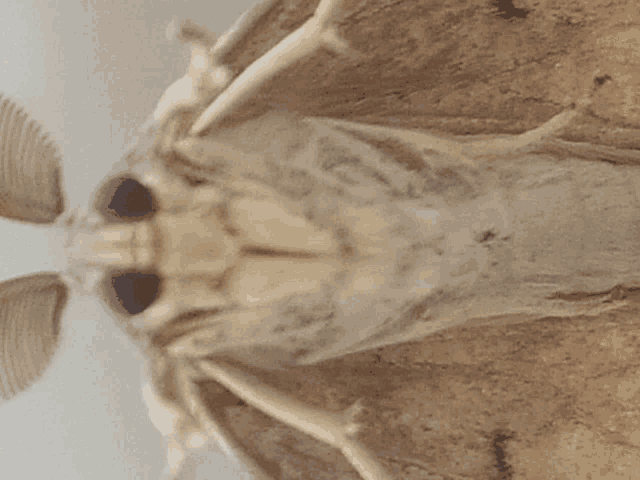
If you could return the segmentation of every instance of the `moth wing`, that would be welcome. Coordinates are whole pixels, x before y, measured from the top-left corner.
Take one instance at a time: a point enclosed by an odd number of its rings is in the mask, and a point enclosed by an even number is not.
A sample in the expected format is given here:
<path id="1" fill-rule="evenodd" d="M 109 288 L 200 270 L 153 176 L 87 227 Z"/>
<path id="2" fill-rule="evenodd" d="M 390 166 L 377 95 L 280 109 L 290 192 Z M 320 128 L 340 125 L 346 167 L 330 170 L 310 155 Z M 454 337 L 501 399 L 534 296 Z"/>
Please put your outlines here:
<path id="1" fill-rule="evenodd" d="M 392 7 L 379 0 L 347 1 L 341 3 L 334 20 L 340 35 L 358 55 L 354 57 L 339 56 L 322 49 L 292 66 L 266 83 L 256 96 L 238 109 L 227 123 L 232 124 L 275 110 L 295 112 L 304 117 L 321 117 L 386 127 L 437 133 L 440 138 L 452 135 L 498 135 L 520 133 L 534 129 L 599 85 L 607 85 L 606 100 L 597 102 L 571 122 L 571 126 L 558 134 L 562 140 L 631 149 L 638 149 L 637 96 L 619 94 L 621 88 L 633 78 L 635 49 L 611 40 L 605 30 L 594 33 L 585 24 L 578 29 L 599 38 L 595 52 L 590 46 L 570 47 L 571 37 L 562 40 L 563 48 L 554 34 L 533 35 L 543 17 L 565 32 L 575 32 L 574 26 L 562 24 L 537 8 L 522 12 L 524 16 L 505 15 L 496 7 L 478 10 L 470 4 L 466 6 L 441 4 L 427 8 L 419 2 L 403 2 Z M 279 2 L 224 59 L 239 73 L 310 17 L 318 3 L 298 1 Z M 553 74 L 542 73 L 536 59 L 545 57 Z M 495 42 L 494 31 L 503 31 L 509 40 Z M 594 81 L 566 82 L 567 76 L 575 76 Z M 535 92 L 535 102 L 531 101 L 530 92 Z"/>

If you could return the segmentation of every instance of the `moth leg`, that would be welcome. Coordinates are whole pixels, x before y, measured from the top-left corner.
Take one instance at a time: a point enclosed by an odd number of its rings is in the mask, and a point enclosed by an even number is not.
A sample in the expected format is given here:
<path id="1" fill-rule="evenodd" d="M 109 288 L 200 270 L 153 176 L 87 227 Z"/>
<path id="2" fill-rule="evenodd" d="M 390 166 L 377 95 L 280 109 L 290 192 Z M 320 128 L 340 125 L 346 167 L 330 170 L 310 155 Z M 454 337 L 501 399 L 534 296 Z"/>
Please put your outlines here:
<path id="1" fill-rule="evenodd" d="M 241 15 L 233 24 L 215 43 L 211 48 L 210 54 L 214 64 L 218 64 L 222 63 L 222 59 L 233 49 L 251 29 L 254 25 L 278 0 L 259 0 L 248 10 Z"/>
<path id="2" fill-rule="evenodd" d="M 167 38 L 171 40 L 177 38 L 184 43 L 189 43 L 191 47 L 191 58 L 187 74 L 176 81 L 166 90 L 159 102 L 153 115 L 155 121 L 161 122 L 179 107 L 188 107 L 200 104 L 224 90 L 232 79 L 231 69 L 222 63 L 224 57 L 242 38 L 261 17 L 272 7 L 276 0 L 261 0 L 241 16 L 224 35 L 214 42 L 215 35 L 207 29 L 189 20 L 181 21 L 179 27 L 176 17 L 171 21 L 167 28 Z"/>
<path id="3" fill-rule="evenodd" d="M 600 161 L 604 158 L 617 163 L 636 165 L 640 164 L 640 150 L 628 149 L 623 149 L 615 147 L 578 142 L 571 142 L 562 140 L 557 138 L 553 138 L 544 145 L 544 153 L 551 152 L 555 154 L 569 155 L 589 160 Z"/>
<path id="4" fill-rule="evenodd" d="M 171 41 L 177 39 L 182 43 L 196 44 L 211 47 L 215 42 L 215 35 L 205 27 L 189 19 L 185 19 L 180 21 L 178 17 L 174 16 L 172 20 L 167 27 L 166 32 L 167 40 Z"/>
<path id="5" fill-rule="evenodd" d="M 149 411 L 149 417 L 156 428 L 165 438 L 166 446 L 165 467 L 162 476 L 162 480 L 176 480 L 180 473 L 181 468 L 189 454 L 189 451 L 201 448 L 211 439 L 215 441 L 227 458 L 231 459 L 247 468 L 252 476 L 257 480 L 273 480 L 233 441 L 228 433 L 211 417 L 203 403 L 195 383 L 201 376 L 192 366 L 179 360 L 176 365 L 174 379 L 179 395 L 178 403 L 167 401 L 161 398 L 153 386 L 148 383 L 143 386 L 142 390 L 144 399 Z"/>
<path id="6" fill-rule="evenodd" d="M 157 430 L 165 437 L 166 445 L 166 450 L 165 467 L 163 473 L 163 479 L 171 480 L 176 478 L 186 457 L 186 446 L 180 441 L 178 432 L 180 419 L 183 415 L 175 406 L 161 399 L 154 389 L 150 384 L 145 384 L 142 389 L 143 397 L 149 412 L 149 418 Z"/>
<path id="7" fill-rule="evenodd" d="M 231 70 L 225 66 L 211 67 L 206 56 L 206 50 L 195 46 L 192 50 L 192 58 L 190 64 L 190 72 L 177 80 L 167 88 L 158 103 L 152 117 L 156 122 L 161 123 L 179 108 L 194 107 L 212 97 L 229 83 L 231 78 Z"/>
<path id="8" fill-rule="evenodd" d="M 359 401 L 341 414 L 329 413 L 297 402 L 270 387 L 263 385 L 255 378 L 227 365 L 223 366 L 204 359 L 197 364 L 198 369 L 231 391 L 249 404 L 276 419 L 325 443 L 339 449 L 364 480 L 393 480 L 374 455 L 355 438 L 360 425 L 354 420 L 362 408 Z"/>
<path id="9" fill-rule="evenodd" d="M 196 121 L 189 133 L 195 136 L 233 111 L 256 92 L 259 87 L 278 73 L 304 57 L 311 54 L 321 47 L 325 47 L 337 53 L 347 54 L 350 50 L 346 41 L 339 37 L 335 28 L 330 25 L 331 19 L 337 8 L 344 0 L 322 0 L 311 18 L 295 31 L 290 34 L 272 49 L 245 69 L 225 90 L 205 111 Z"/>
<path id="10" fill-rule="evenodd" d="M 189 432 L 187 443 L 188 448 L 198 448 L 212 438 L 221 449 L 227 458 L 232 459 L 247 467 L 255 480 L 273 480 L 245 453 L 241 447 L 234 442 L 230 436 L 212 417 L 203 403 L 197 386 L 195 382 L 203 376 L 186 360 L 178 360 L 176 372 L 176 384 L 189 413 L 199 426 L 200 430 Z"/>
<path id="11" fill-rule="evenodd" d="M 178 281 L 172 280 L 167 282 L 164 292 L 156 302 L 140 314 L 136 315 L 131 318 L 131 324 L 135 327 L 141 329 L 155 329 L 165 324 L 180 314 L 195 309 L 211 309 L 220 308 L 228 304 L 227 300 L 223 296 L 211 291 L 205 284 L 198 285 L 193 282 L 188 286 L 183 285 Z"/>
<path id="12" fill-rule="evenodd" d="M 177 36 L 183 43 L 190 43 L 191 56 L 187 73 L 167 88 L 160 100 L 153 114 L 154 121 L 161 122 L 178 108 L 195 106 L 214 96 L 225 88 L 231 80 L 232 76 L 231 71 L 227 66 L 218 64 L 212 61 L 210 51 L 214 37 L 213 33 L 189 20 L 182 21 L 179 30 L 176 24 L 178 20 L 174 19 L 167 28 L 167 38 L 171 40 Z"/>
<path id="13" fill-rule="evenodd" d="M 522 134 L 488 140 L 480 140 L 465 142 L 450 140 L 419 131 L 377 126 L 348 121 L 325 118 L 306 119 L 308 122 L 330 126 L 351 132 L 357 132 L 381 140 L 394 140 L 399 141 L 419 154 L 428 149 L 451 156 L 455 156 L 463 159 L 489 155 L 504 155 L 523 148 L 533 146 L 544 142 L 546 138 L 568 125 L 591 102 L 588 100 L 582 100 L 573 107 L 556 115 L 540 126 Z M 467 160 L 467 163 L 473 164 L 472 160 Z"/>

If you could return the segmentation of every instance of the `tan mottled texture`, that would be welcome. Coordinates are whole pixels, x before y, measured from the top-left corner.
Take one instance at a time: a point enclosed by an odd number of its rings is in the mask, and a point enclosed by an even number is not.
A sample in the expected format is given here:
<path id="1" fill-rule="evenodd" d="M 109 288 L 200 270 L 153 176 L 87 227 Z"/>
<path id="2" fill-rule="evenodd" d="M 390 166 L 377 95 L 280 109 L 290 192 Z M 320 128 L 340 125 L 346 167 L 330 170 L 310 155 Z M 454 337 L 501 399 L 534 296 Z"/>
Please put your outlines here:
<path id="1" fill-rule="evenodd" d="M 353 60 L 321 51 L 278 74 L 232 116 L 206 134 L 234 145 L 222 155 L 204 139 L 178 144 L 181 118 L 168 124 L 147 161 L 159 159 L 189 180 L 224 183 L 243 174 L 252 175 L 301 207 L 310 222 L 334 221 L 341 214 L 350 239 L 361 233 L 342 210 L 322 208 L 311 194 L 323 191 L 295 176 L 297 166 L 280 164 L 304 152 L 313 131 L 300 117 L 328 117 L 389 127 L 433 131 L 464 145 L 474 133 L 482 140 L 533 130 L 587 95 L 593 100 L 568 126 L 533 152 L 477 155 L 471 166 L 458 156 L 438 155 L 426 145 L 418 152 L 396 140 L 316 130 L 310 164 L 345 183 L 364 176 L 358 169 L 373 171 L 369 184 L 390 206 L 403 199 L 439 197 L 450 220 L 435 251 L 449 254 L 451 279 L 461 278 L 394 317 L 393 325 L 368 339 L 363 321 L 381 321 L 382 286 L 366 314 L 342 323 L 343 349 L 327 349 L 315 357 L 303 356 L 320 344 L 317 335 L 291 357 L 263 346 L 265 329 L 295 339 L 295 330 L 314 316 L 294 317 L 305 308 L 329 323 L 344 320 L 303 301 L 278 314 L 257 316 L 257 322 L 219 312 L 180 315 L 148 340 L 154 355 L 168 354 L 175 339 L 211 326 L 200 348 L 232 358 L 210 358 L 231 363 L 281 393 L 308 407 L 339 414 L 362 398 L 360 439 L 396 478 L 425 479 L 593 478 L 637 475 L 637 370 L 634 359 L 638 280 L 638 104 L 636 40 L 639 22 L 636 2 L 493 2 L 348 0 L 338 17 L 339 31 L 361 55 Z M 195 377 L 211 416 L 274 478 L 359 479 L 339 451 L 272 419 L 213 382 Z M 318 1 L 278 1 L 247 39 L 227 56 L 236 74 L 309 18 Z M 195 418 L 194 397 L 179 386 L 189 372 L 158 361 L 152 380 L 174 392 L 178 406 Z M 377 217 L 363 198 L 352 218 Z M 336 162 L 359 147 L 361 162 Z M 467 244 L 447 235 L 467 231 Z M 299 114 L 261 116 L 276 109 Z M 345 288 L 347 304 L 360 291 Z M 234 342 L 248 348 L 224 352 Z M 227 276 L 212 285 L 213 290 L 233 278 Z M 372 342 L 347 350 L 364 337 Z M 372 239 L 359 235 L 360 245 Z M 241 280 L 253 288 L 248 275 Z"/>
<path id="2" fill-rule="evenodd" d="M 635 478 L 639 475 L 637 372 L 634 357 L 638 314 L 636 290 L 620 288 L 604 291 L 577 288 L 563 299 L 612 306 L 628 303 L 607 312 L 534 320 L 523 313 L 475 321 L 418 341 L 355 354 L 314 365 L 269 372 L 252 368 L 250 372 L 302 402 L 338 412 L 360 397 L 366 406 L 362 439 L 398 479 L 562 479 Z M 520 133 L 539 125 L 585 92 L 597 89 L 592 108 L 546 144 L 543 152 L 558 160 L 619 164 L 637 166 L 640 149 L 638 67 L 640 18 L 636 1 L 489 2 L 348 0 L 339 30 L 363 56 L 356 62 L 321 52 L 287 70 L 265 86 L 228 124 L 252 118 L 274 109 L 396 127 L 413 128 L 445 135 L 494 135 Z M 219 413 L 235 436 L 275 478 L 359 479 L 337 451 L 270 419 L 215 384 L 202 382 L 201 387 L 211 409 Z M 317 1 L 279 2 L 255 32 L 231 54 L 238 72 L 309 17 Z M 402 163 L 419 172 L 423 168 L 413 154 L 394 144 L 382 146 Z M 595 199 L 616 196 L 612 185 L 604 183 Z M 501 160 L 521 162 L 519 169 L 526 169 L 527 156 Z M 622 228 L 633 228 L 634 220 L 629 217 Z M 517 292 L 504 291 L 505 296 L 517 298 Z M 621 219 L 613 211 L 608 221 Z"/>

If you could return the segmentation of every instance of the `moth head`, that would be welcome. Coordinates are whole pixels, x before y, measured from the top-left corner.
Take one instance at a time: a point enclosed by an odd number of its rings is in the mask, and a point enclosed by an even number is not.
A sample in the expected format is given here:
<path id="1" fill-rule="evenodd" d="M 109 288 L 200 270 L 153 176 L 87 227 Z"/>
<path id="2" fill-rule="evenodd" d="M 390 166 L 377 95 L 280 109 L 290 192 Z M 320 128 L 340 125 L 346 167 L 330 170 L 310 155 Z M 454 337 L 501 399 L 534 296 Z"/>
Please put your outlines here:
<path id="1" fill-rule="evenodd" d="M 13 334 L 4 338 L 19 338 L 30 324 L 37 338 L 32 344 L 36 350 L 42 342 L 50 345 L 42 351 L 52 351 L 57 342 L 57 330 L 65 299 L 73 293 L 96 294 L 104 299 L 112 310 L 132 314 L 138 313 L 152 302 L 161 287 L 162 277 L 155 270 L 157 252 L 152 224 L 156 215 L 168 206 L 191 201 L 184 193 L 184 187 L 160 178 L 168 172 L 158 171 L 156 166 L 127 157 L 96 190 L 94 196 L 82 207 L 70 209 L 65 199 L 61 163 L 55 148 L 42 131 L 14 101 L 0 96 L 0 174 L 0 215 L 31 226 L 42 226 L 51 241 L 48 251 L 61 260 L 47 273 L 38 273 L 0 283 L 1 322 L 13 329 Z M 337 0 L 323 0 L 314 16 L 272 50 L 233 79 L 223 59 L 242 39 L 274 4 L 272 0 L 260 1 L 215 42 L 207 35 L 183 36 L 191 45 L 191 64 L 186 74 L 167 89 L 150 120 L 142 129 L 151 131 L 149 152 L 163 154 L 167 146 L 156 143 L 158 135 L 170 143 L 180 136 L 195 136 L 214 127 L 256 93 L 261 85 L 291 64 L 321 48 L 344 54 L 348 53 L 348 46 L 330 23 L 333 15 L 342 2 Z M 0 388 L 0 398 L 9 398 L 28 387 L 46 369 L 48 362 L 29 348 L 22 355 L 22 362 L 34 366 L 28 374 L 23 374 L 13 365 L 11 345 L 0 345 Z M 186 121 L 171 121 L 185 112 L 194 117 Z M 173 126 L 187 128 L 157 133 Z M 44 290 L 56 293 L 48 296 L 39 294 Z M 28 304 L 35 308 L 22 308 Z"/>
<path id="2" fill-rule="evenodd" d="M 5 250 L 5 264 L 15 265 L 20 273 L 18 277 L 0 282 L 0 324 L 3 334 L 0 339 L 0 400 L 7 400 L 32 385 L 47 368 L 59 344 L 62 316 L 69 297 L 75 293 L 97 295 L 102 298 L 110 309 L 119 313 L 136 314 L 150 304 L 159 290 L 160 279 L 149 267 L 151 258 L 144 256 L 144 246 L 150 242 L 148 225 L 159 209 L 156 193 L 128 166 L 129 160 L 113 168 L 114 172 L 101 182 L 84 205 L 71 209 L 65 191 L 62 163 L 56 147 L 47 134 L 13 99 L 0 96 L 0 192 L 0 214 L 9 224 L 3 232 L 10 244 Z M 30 247 L 25 255 L 24 244 Z"/>
<path id="3" fill-rule="evenodd" d="M 64 234 L 64 275 L 70 285 L 84 293 L 99 295 L 112 311 L 132 315 L 139 313 L 151 304 L 157 295 L 161 279 L 153 267 L 155 252 L 153 229 L 150 224 L 160 209 L 156 193 L 135 175 L 129 172 L 108 177 L 96 190 L 89 209 L 84 211 L 77 211 L 68 217 Z"/>

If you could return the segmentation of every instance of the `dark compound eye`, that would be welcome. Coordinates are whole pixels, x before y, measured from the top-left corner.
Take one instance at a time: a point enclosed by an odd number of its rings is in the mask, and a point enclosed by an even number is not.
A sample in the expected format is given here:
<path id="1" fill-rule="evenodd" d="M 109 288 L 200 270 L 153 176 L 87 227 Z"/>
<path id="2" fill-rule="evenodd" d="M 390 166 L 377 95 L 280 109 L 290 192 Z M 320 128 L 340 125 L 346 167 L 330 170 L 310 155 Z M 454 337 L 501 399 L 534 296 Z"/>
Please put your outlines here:
<path id="1" fill-rule="evenodd" d="M 113 294 L 112 299 L 114 301 L 129 314 L 134 315 L 141 313 L 153 303 L 159 294 L 160 286 L 160 278 L 156 275 L 152 273 L 132 272 L 113 274 L 111 277 L 111 289 Z"/>
<path id="2" fill-rule="evenodd" d="M 121 181 L 120 185 L 118 185 L 112 198 L 107 208 L 112 211 L 115 215 L 124 220 L 139 220 L 155 212 L 153 196 L 150 190 L 136 180 L 130 178 L 126 178 Z"/>
<path id="3" fill-rule="evenodd" d="M 98 197 L 102 199 L 97 206 L 97 210 L 105 217 L 111 220 L 129 222 L 134 222 L 147 219 L 155 214 L 157 207 L 152 191 L 133 178 L 123 177 L 111 179 L 103 188 L 102 192 Z"/>

